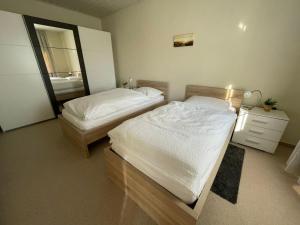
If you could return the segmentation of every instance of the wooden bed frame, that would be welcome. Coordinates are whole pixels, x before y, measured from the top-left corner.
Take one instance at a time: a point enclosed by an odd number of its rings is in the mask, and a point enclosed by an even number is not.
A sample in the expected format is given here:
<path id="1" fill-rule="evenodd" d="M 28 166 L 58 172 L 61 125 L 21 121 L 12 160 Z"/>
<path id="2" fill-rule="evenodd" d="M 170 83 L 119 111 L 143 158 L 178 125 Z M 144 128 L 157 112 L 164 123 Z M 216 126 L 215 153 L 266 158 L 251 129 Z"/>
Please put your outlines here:
<path id="1" fill-rule="evenodd" d="M 63 101 L 67 100 L 81 97 L 85 96 L 85 91 L 83 90 L 79 91 L 78 91 L 67 93 L 59 94 L 55 94 L 57 102 L 58 101 Z"/>
<path id="2" fill-rule="evenodd" d="M 161 102 L 142 109 L 128 115 L 119 118 L 115 120 L 105 124 L 98 127 L 93 128 L 89 130 L 81 130 L 75 126 L 61 115 L 57 116 L 59 121 L 63 132 L 65 136 L 69 138 L 81 151 L 84 157 L 87 158 L 90 156 L 88 145 L 106 136 L 109 131 L 128 119 L 132 118 L 163 105 L 167 104 L 169 92 L 169 85 L 167 82 L 153 81 L 141 80 L 137 80 L 137 87 L 152 87 L 162 91 L 165 98 L 165 100 Z"/>
<path id="3" fill-rule="evenodd" d="M 192 96 L 197 95 L 212 97 L 225 100 L 231 103 L 232 106 L 236 108 L 237 112 L 239 111 L 243 98 L 244 92 L 243 90 L 235 89 L 227 89 L 215 87 L 211 87 L 196 85 L 188 85 L 186 86 L 185 99 L 186 99 Z"/>
<path id="4" fill-rule="evenodd" d="M 127 195 L 132 199 L 155 221 L 159 224 L 168 225 L 196 225 L 212 185 L 229 143 L 234 129 L 235 123 L 231 128 L 231 129 L 223 146 L 221 152 L 213 169 L 199 197 L 195 203 L 194 208 L 188 205 L 147 176 L 123 159 L 109 147 L 105 149 L 105 158 L 108 175 L 110 179 L 124 190 Z M 214 97 L 227 100 L 231 102 L 233 106 L 239 109 L 243 98 L 243 90 L 229 90 L 221 88 L 217 88 L 193 85 L 186 85 L 186 98 L 194 95 Z"/>

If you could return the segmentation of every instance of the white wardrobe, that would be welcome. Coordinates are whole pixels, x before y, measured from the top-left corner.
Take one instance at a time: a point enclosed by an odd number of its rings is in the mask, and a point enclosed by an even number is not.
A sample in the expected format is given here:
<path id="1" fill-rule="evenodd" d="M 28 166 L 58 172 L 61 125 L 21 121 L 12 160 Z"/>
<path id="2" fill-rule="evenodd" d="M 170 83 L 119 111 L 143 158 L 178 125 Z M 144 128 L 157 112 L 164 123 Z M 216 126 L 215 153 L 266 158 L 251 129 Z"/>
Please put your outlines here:
<path id="1" fill-rule="evenodd" d="M 0 125 L 3 131 L 7 131 L 13 129 L 46 120 L 51 119 L 56 117 L 52 108 L 47 91 L 45 87 L 33 49 L 23 20 L 22 15 L 3 11 L 0 11 L 0 27 L 1 31 L 0 36 Z M 79 33 L 88 81 L 91 94 L 116 87 L 115 75 L 110 34 L 102 31 L 79 27 Z"/>
<path id="2" fill-rule="evenodd" d="M 83 27 L 78 27 L 81 45 L 88 81 L 90 92 L 92 94 L 102 91 L 108 90 L 116 87 L 115 70 L 114 71 L 113 55 L 112 50 L 111 37 L 110 33 Z"/>
<path id="3" fill-rule="evenodd" d="M 55 117 L 39 69 L 23 20 L 22 15 L 1 11 L 0 12 L 0 27 L 1 31 L 0 36 L 0 115 L 0 125 L 3 131 L 5 131 L 23 126 L 44 120 L 50 119 Z"/>

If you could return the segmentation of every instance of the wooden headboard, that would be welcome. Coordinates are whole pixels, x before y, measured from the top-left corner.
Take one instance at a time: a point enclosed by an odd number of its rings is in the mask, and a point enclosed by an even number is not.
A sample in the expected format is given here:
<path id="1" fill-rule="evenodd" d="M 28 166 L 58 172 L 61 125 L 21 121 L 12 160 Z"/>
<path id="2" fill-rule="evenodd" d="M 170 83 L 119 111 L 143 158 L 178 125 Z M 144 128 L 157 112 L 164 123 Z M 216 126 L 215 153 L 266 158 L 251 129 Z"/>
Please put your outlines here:
<path id="1" fill-rule="evenodd" d="M 185 95 L 185 99 L 186 99 L 192 96 L 204 96 L 217 98 L 225 100 L 230 102 L 232 106 L 236 108 L 238 112 L 239 108 L 240 109 L 243 98 L 244 92 L 243 90 L 235 89 L 228 89 L 215 87 L 211 87 L 196 85 L 188 85 L 186 86 Z"/>
<path id="2" fill-rule="evenodd" d="M 141 80 L 137 80 L 136 82 L 136 86 L 139 87 L 151 87 L 159 90 L 162 91 L 166 101 L 169 97 L 169 84 L 168 82 L 156 81 Z"/>

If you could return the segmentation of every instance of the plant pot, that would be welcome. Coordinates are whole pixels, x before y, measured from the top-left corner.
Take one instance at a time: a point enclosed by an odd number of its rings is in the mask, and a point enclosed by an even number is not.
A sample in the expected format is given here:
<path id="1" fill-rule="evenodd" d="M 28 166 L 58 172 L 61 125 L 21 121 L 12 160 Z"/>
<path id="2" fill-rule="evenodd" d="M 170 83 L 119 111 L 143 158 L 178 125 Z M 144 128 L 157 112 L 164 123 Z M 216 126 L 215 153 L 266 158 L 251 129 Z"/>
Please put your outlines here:
<path id="1" fill-rule="evenodd" d="M 270 105 L 265 105 L 264 103 L 263 107 L 266 112 L 270 112 L 272 110 L 272 106 Z"/>

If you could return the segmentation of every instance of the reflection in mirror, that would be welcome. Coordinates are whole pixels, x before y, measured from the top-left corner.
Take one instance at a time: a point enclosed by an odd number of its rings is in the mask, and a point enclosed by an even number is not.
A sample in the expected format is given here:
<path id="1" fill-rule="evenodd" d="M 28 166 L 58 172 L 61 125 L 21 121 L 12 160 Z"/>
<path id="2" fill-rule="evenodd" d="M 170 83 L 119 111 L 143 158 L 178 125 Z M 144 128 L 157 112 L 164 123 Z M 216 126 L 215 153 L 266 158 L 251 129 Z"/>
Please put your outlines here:
<path id="1" fill-rule="evenodd" d="M 85 91 L 77 52 L 73 31 L 71 30 L 48 26 L 38 24 L 34 24 L 37 35 L 47 69 L 55 95 L 57 102 L 61 104 L 66 101 L 75 98 L 80 97 L 85 95 Z"/>

